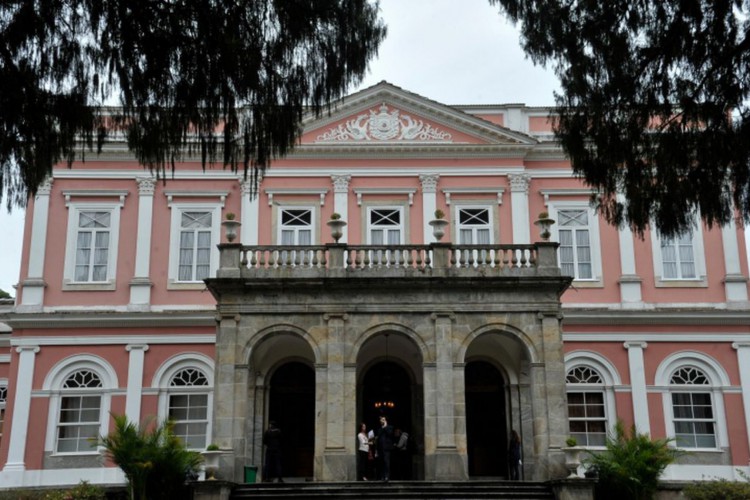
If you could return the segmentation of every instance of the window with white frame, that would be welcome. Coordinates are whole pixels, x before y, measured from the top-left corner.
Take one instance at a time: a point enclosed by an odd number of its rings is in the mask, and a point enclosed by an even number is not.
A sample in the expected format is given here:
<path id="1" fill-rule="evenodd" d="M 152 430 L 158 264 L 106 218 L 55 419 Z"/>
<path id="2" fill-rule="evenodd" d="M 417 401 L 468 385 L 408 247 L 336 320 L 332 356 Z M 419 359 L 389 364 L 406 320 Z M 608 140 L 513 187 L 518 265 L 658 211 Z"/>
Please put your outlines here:
<path id="1" fill-rule="evenodd" d="M 663 274 L 662 279 L 693 279 L 697 278 L 692 234 L 685 234 L 669 239 L 662 239 L 660 243 Z"/>
<path id="2" fill-rule="evenodd" d="M 716 422 L 709 379 L 703 371 L 693 366 L 683 366 L 676 370 L 670 378 L 670 387 L 673 421 L 676 443 L 679 448 L 717 448 Z"/>
<path id="3" fill-rule="evenodd" d="M 62 384 L 57 424 L 56 443 L 55 449 L 59 453 L 89 453 L 96 450 L 97 440 L 100 430 L 102 414 L 102 391 L 103 385 L 100 378 L 95 372 L 85 369 L 80 369 L 69 375 Z"/>
<path id="4" fill-rule="evenodd" d="M 403 211 L 401 207 L 370 207 L 368 210 L 368 243 L 374 245 L 400 245 L 403 241 Z"/>
<path id="5" fill-rule="evenodd" d="M 285 208 L 279 207 L 279 244 L 286 246 L 308 246 L 313 244 L 314 238 L 314 220 L 315 216 L 314 209 L 309 207 L 289 208 Z"/>
<path id="6" fill-rule="evenodd" d="M 213 275 L 218 266 L 218 251 L 216 247 L 219 242 L 220 215 L 221 205 L 207 203 L 195 204 L 172 203 L 170 263 L 169 273 L 170 282 L 176 284 L 200 284 L 205 279 Z"/>
<path id="7" fill-rule="evenodd" d="M 605 446 L 607 431 L 607 412 L 606 395 L 604 387 L 604 379 L 596 370 L 588 366 L 581 365 L 568 370 L 566 378 L 570 435 L 575 438 L 581 446 Z"/>
<path id="8" fill-rule="evenodd" d="M 113 284 L 115 280 L 118 243 L 120 204 L 69 203 L 69 211 L 68 228 L 64 277 L 66 286 L 100 286 Z"/>
<path id="9" fill-rule="evenodd" d="M 174 422 L 174 434 L 181 439 L 189 449 L 203 449 L 207 446 L 209 417 L 209 404 L 208 381 L 206 375 L 198 368 L 185 368 L 174 374 L 169 384 L 168 407 L 168 418 Z"/>
<path id="10" fill-rule="evenodd" d="M 550 216 L 557 221 L 552 227 L 553 236 L 559 243 L 558 255 L 562 274 L 580 281 L 596 281 L 601 279 L 601 263 L 598 220 L 593 210 L 589 207 L 578 202 L 558 202 L 550 207 Z"/>
<path id="11" fill-rule="evenodd" d="M 492 213 L 490 209 L 486 207 L 457 207 L 456 214 L 458 240 L 460 244 L 480 244 L 484 245 L 492 243 Z"/>
<path id="12" fill-rule="evenodd" d="M 7 402 L 8 389 L 7 385 L 2 384 L 4 385 L 0 385 L 0 444 L 2 443 L 4 422 L 5 418 L 5 413 Z"/>

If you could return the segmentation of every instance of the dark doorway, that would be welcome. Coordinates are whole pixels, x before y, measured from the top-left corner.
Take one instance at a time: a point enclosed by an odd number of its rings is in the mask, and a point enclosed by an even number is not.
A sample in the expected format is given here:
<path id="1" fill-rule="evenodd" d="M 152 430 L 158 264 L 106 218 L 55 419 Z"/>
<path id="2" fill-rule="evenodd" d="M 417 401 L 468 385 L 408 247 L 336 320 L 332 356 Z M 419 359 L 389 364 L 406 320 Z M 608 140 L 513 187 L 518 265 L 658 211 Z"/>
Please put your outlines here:
<path id="1" fill-rule="evenodd" d="M 271 378 L 269 404 L 269 420 L 275 420 L 282 433 L 282 472 L 284 477 L 296 477 L 313 478 L 313 471 L 315 428 L 315 374 L 312 368 L 300 362 L 290 362 L 277 369 Z"/>
<path id="2" fill-rule="evenodd" d="M 507 439 L 504 379 L 499 370 L 490 363 L 482 361 L 468 362 L 465 369 L 466 419 L 469 475 L 475 477 L 507 477 Z"/>
<path id="3" fill-rule="evenodd" d="M 383 414 L 387 417 L 389 424 L 408 433 L 411 446 L 404 454 L 398 455 L 395 449 L 392 455 L 391 478 L 401 480 L 418 479 L 418 474 L 414 474 L 414 450 L 418 432 L 421 427 L 413 421 L 415 414 L 412 403 L 411 379 L 405 369 L 396 363 L 388 361 L 383 361 L 372 366 L 364 376 L 362 391 L 362 406 L 361 419 L 366 423 L 368 430 L 372 429 L 377 432 L 379 416 Z"/>

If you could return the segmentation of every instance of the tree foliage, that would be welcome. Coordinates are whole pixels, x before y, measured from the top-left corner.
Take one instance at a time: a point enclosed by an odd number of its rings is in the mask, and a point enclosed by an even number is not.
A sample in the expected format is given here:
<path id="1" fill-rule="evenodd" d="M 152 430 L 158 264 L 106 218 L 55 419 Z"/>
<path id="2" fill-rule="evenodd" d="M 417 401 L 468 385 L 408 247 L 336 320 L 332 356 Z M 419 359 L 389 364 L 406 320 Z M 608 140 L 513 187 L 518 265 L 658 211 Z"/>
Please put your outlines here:
<path id="1" fill-rule="evenodd" d="M 288 152 L 297 139 L 304 111 L 319 113 L 325 104 L 344 94 L 350 85 L 360 81 L 386 32 L 375 3 L 362 0 L 9 0 L 0 2 L 0 202 L 4 195 L 7 206 L 24 205 L 58 161 L 74 159 L 78 144 L 101 147 L 107 131 L 116 130 L 124 134 L 139 162 L 161 175 L 187 154 L 199 154 L 203 165 L 221 161 L 222 165 L 255 175 L 266 168 L 270 160 Z M 113 100 L 120 103 L 116 113 L 100 106 Z"/>
<path id="2" fill-rule="evenodd" d="M 199 453 L 187 450 L 179 438 L 174 435 L 171 422 L 164 422 L 150 429 L 148 425 L 140 426 L 129 421 L 125 415 L 115 415 L 114 420 L 115 426 L 113 431 L 99 440 L 107 455 L 124 473 L 127 479 L 129 492 L 131 500 L 168 500 L 176 498 L 188 498 L 189 492 L 185 483 L 188 475 L 197 475 L 203 459 Z"/>
<path id="3" fill-rule="evenodd" d="M 512 20 L 521 24 L 523 48 L 535 63 L 552 63 L 561 83 L 561 93 L 555 95 L 559 118 L 554 129 L 577 174 L 599 192 L 598 208 L 612 224 L 628 224 L 639 232 L 654 226 L 666 237 L 689 230 L 697 213 L 708 225 L 728 223 L 737 209 L 746 222 L 750 221 L 750 108 L 750 0 L 690 0 L 675 2 L 644 0 L 614 0 L 603 2 L 576 0 L 489 0 L 491 4 L 500 5 Z"/>

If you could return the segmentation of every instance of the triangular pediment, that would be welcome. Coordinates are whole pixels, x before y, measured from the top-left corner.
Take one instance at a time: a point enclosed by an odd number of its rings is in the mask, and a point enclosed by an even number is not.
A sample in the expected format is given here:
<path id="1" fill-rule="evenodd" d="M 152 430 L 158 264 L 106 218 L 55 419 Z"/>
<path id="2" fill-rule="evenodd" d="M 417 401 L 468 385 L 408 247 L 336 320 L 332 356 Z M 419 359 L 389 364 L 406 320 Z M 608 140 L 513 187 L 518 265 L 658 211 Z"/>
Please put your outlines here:
<path id="1" fill-rule="evenodd" d="M 388 145 L 403 144 L 418 145 L 530 145 L 538 143 L 535 138 L 481 119 L 457 109 L 406 91 L 386 82 L 381 83 L 346 97 L 332 106 L 331 113 L 318 118 L 312 118 L 305 121 L 301 141 L 302 145 L 350 145 L 361 144 L 371 146 L 379 144 Z"/>

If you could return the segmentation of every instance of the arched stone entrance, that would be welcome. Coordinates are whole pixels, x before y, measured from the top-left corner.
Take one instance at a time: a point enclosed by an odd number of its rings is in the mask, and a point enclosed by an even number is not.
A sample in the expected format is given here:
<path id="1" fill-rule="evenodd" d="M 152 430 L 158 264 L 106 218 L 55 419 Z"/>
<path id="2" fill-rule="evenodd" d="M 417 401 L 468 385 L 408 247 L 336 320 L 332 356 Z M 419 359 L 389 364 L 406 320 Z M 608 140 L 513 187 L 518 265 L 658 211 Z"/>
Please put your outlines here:
<path id="1" fill-rule="evenodd" d="M 468 472 L 470 477 L 507 477 L 507 422 L 507 414 L 504 377 L 497 368 L 487 361 L 478 360 L 467 363 L 465 372 L 467 448 L 468 460 Z"/>

